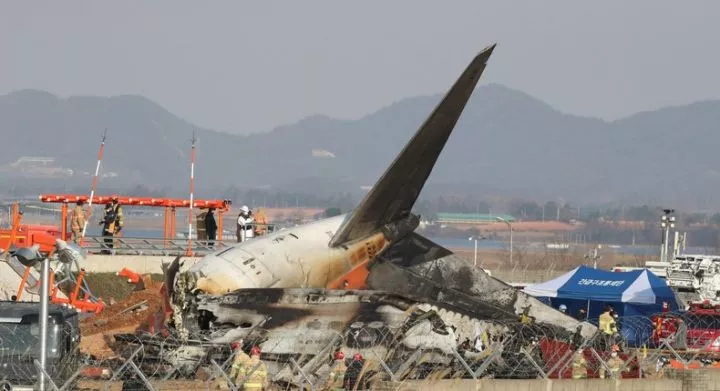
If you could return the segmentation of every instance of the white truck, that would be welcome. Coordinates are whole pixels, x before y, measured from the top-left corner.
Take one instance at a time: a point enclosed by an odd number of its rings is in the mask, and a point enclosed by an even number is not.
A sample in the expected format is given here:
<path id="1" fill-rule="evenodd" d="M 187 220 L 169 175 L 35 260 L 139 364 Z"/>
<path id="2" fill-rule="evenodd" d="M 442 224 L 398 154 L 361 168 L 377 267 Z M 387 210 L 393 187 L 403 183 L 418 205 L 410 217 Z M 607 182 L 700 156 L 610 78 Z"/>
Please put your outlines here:
<path id="1" fill-rule="evenodd" d="M 644 268 L 615 266 L 611 269 L 617 272 L 635 270 L 647 268 L 660 277 L 666 279 L 668 286 L 674 290 L 681 305 L 686 305 L 691 302 L 703 301 L 708 300 L 712 303 L 720 303 L 720 255 L 694 254 L 681 254 L 676 256 L 669 262 L 647 262 Z"/>

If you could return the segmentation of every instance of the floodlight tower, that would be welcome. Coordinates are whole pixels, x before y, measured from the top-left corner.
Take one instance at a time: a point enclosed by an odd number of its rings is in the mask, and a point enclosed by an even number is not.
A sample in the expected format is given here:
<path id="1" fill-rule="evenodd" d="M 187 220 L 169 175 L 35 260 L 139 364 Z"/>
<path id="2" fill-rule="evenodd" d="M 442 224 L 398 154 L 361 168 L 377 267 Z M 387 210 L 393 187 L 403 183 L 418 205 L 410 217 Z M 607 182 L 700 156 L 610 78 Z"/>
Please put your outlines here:
<path id="1" fill-rule="evenodd" d="M 663 209 L 664 214 L 661 218 L 662 237 L 661 254 L 661 262 L 668 262 L 669 233 L 670 229 L 675 229 L 675 216 L 671 215 L 675 212 L 674 209 Z"/>

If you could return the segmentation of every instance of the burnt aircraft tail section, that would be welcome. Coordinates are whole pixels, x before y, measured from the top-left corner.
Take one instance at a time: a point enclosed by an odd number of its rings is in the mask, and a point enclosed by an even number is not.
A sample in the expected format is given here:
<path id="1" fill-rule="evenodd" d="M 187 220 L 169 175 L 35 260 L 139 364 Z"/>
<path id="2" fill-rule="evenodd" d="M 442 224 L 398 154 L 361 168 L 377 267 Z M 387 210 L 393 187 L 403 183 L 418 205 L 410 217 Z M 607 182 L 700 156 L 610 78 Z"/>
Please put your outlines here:
<path id="1" fill-rule="evenodd" d="M 495 47 L 493 44 L 475 57 L 442 100 L 382 176 L 357 207 L 342 224 L 330 241 L 329 246 L 334 247 L 363 238 L 379 230 L 390 223 L 407 218 L 435 164 L 465 106 L 478 82 Z"/>
<path id="2" fill-rule="evenodd" d="M 472 316 L 494 319 L 519 318 L 517 315 L 527 308 L 532 316 L 540 323 L 550 326 L 558 326 L 572 332 L 580 325 L 583 335 L 589 337 L 597 331 L 596 327 L 588 323 L 579 322 L 551 307 L 545 305 L 536 299 L 491 276 L 465 259 L 453 253 L 442 246 L 416 233 L 412 233 L 393 244 L 371 264 L 367 284 L 370 289 L 414 297 L 422 297 L 432 302 L 442 302 L 444 306 L 451 307 L 457 312 L 475 314 Z"/>

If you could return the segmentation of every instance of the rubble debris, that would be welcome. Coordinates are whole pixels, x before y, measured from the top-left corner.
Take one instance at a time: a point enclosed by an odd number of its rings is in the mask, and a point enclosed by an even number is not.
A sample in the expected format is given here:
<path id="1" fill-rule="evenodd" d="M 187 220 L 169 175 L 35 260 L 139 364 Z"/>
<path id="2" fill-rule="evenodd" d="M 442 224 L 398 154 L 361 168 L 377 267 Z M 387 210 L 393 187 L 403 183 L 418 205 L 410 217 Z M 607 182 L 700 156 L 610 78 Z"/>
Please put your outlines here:
<path id="1" fill-rule="evenodd" d="M 144 274 L 142 275 L 133 271 L 125 266 L 121 271 L 116 273 L 117 276 L 126 278 L 129 284 L 134 284 L 135 286 L 134 290 L 137 291 L 145 290 L 147 286 L 153 285 L 152 284 L 151 276 L 148 274 Z"/>
<path id="2" fill-rule="evenodd" d="M 91 316 L 81 321 L 80 326 L 83 337 L 99 333 L 106 333 L 109 331 L 130 326 L 137 327 L 143 323 L 148 313 L 152 313 L 161 310 L 162 306 L 161 297 L 159 291 L 160 283 L 152 283 L 149 289 L 133 292 L 126 298 L 106 307 L 102 313 Z"/>
<path id="3" fill-rule="evenodd" d="M 119 333 L 134 332 L 136 326 L 127 326 L 125 327 L 112 330 L 108 330 L 108 332 L 102 333 L 97 333 L 90 335 L 83 335 L 79 346 L 82 353 L 95 357 L 97 359 L 105 359 L 112 358 L 117 356 L 111 347 L 114 346 L 114 341 L 111 335 L 115 333 Z"/>

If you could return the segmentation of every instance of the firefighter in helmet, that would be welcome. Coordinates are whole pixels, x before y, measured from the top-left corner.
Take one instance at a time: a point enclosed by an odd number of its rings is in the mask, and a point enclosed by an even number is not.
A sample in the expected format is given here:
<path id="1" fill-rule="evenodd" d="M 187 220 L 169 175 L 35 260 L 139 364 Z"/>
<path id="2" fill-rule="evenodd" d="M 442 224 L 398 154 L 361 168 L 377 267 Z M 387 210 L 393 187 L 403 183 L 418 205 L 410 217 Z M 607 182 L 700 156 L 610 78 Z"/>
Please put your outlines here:
<path id="1" fill-rule="evenodd" d="M 76 201 L 76 205 L 71 214 L 71 225 L 72 239 L 74 243 L 79 243 L 81 238 L 84 227 L 86 222 L 85 213 L 83 209 L 84 201 L 80 199 Z"/>
<path id="2" fill-rule="evenodd" d="M 328 379 L 327 388 L 325 389 L 332 391 L 340 391 L 345 390 L 344 385 L 344 380 L 347 369 L 345 362 L 345 357 L 343 351 L 337 351 L 334 356 L 335 360 Z"/>
<path id="3" fill-rule="evenodd" d="M 250 361 L 250 357 L 242 350 L 243 344 L 243 340 L 242 339 L 232 342 L 231 347 L 234 355 L 230 373 L 229 377 L 234 383 L 237 382 L 238 375 L 246 364 L 246 363 Z"/>
<path id="4" fill-rule="evenodd" d="M 244 379 L 242 385 L 242 389 L 248 391 L 257 391 L 265 389 L 269 384 L 268 380 L 267 369 L 264 363 L 260 359 L 261 351 L 258 346 L 252 346 L 250 353 L 250 359 L 245 364 L 241 366 L 236 384 L 239 388 L 239 383 Z"/>
<path id="5" fill-rule="evenodd" d="M 617 345 L 612 345 L 611 350 L 611 358 L 607 361 L 607 365 L 610 371 L 610 376 L 614 378 L 620 378 L 621 374 L 621 369 L 624 365 L 624 361 L 618 356 L 619 348 Z M 600 374 L 600 378 L 606 378 L 605 367 L 601 365 L 599 376 Z"/>
<path id="6" fill-rule="evenodd" d="M 587 378 L 587 362 L 584 356 L 584 350 L 580 348 L 575 354 L 571 363 L 572 371 L 572 379 L 582 379 Z"/>
<path id="7" fill-rule="evenodd" d="M 351 390 L 362 389 L 362 385 L 358 387 L 358 383 L 360 380 L 360 378 L 365 361 L 360 353 L 356 352 L 353 356 L 352 360 L 346 371 L 344 379 L 344 386 L 346 390 Z"/>

